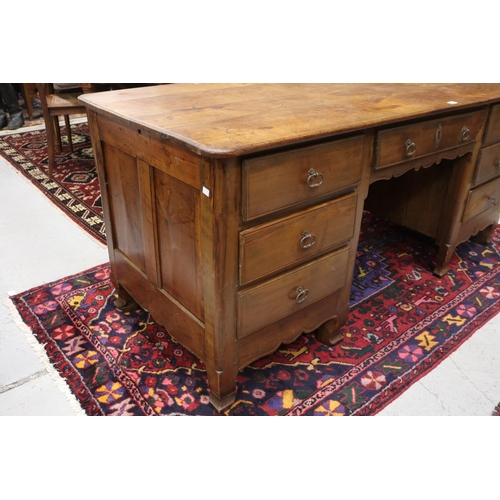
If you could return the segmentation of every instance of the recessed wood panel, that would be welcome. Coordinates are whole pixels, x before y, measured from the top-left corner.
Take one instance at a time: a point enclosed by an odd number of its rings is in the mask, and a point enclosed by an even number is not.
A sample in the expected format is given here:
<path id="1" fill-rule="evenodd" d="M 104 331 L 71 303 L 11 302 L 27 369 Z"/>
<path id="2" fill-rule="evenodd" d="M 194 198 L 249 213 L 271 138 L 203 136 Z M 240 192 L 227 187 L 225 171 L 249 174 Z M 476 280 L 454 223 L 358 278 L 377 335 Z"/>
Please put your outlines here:
<path id="1" fill-rule="evenodd" d="M 153 202 L 156 212 L 158 258 L 160 267 L 160 287 L 175 298 L 198 318 L 203 321 L 202 277 L 201 261 L 200 191 L 157 169 L 154 169 L 154 198 Z"/>
<path id="2" fill-rule="evenodd" d="M 103 142 L 103 152 L 106 169 L 107 188 L 113 227 L 108 229 L 112 230 L 116 249 L 120 250 L 138 269 L 145 273 L 144 236 L 142 206 L 140 194 L 137 163 L 136 158 L 109 144 Z"/>

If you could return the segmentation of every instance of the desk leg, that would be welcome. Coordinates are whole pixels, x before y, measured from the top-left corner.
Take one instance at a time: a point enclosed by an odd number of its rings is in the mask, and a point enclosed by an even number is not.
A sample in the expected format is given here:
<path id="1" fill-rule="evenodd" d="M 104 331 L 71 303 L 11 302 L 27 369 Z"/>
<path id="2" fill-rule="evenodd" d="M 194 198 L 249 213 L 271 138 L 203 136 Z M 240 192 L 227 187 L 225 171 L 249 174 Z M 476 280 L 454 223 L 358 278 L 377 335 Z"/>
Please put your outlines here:
<path id="1" fill-rule="evenodd" d="M 338 301 L 335 307 L 337 314 L 320 326 L 317 331 L 317 340 L 326 345 L 332 347 L 338 344 L 343 340 L 343 336 L 341 332 L 341 328 L 347 321 L 349 313 L 349 299 L 352 280 L 348 280 L 348 282 L 340 292 L 338 297 Z M 353 266 L 349 264 L 348 271 L 348 276 L 352 276 Z M 351 253 L 353 250 L 351 247 Z"/>
<path id="2" fill-rule="evenodd" d="M 459 235 L 455 240 L 456 244 L 443 244 L 440 246 L 436 260 L 436 267 L 433 273 L 439 276 L 443 276 L 447 271 L 449 262 L 457 246 L 471 237 L 476 242 L 482 245 L 489 245 L 492 240 L 492 235 L 498 223 L 492 221 L 498 221 L 498 212 L 494 212 L 493 214 L 488 215 L 489 220 L 484 220 L 482 224 L 488 224 L 485 228 L 481 230 L 474 235 L 474 225 L 469 223 L 479 224 L 473 220 L 463 226 Z"/>
<path id="3" fill-rule="evenodd" d="M 236 399 L 236 382 L 237 370 L 234 370 L 234 373 L 228 373 L 227 369 L 224 372 L 213 370 L 207 371 L 208 382 L 210 389 L 209 401 L 219 413 L 232 405 Z"/>
<path id="4" fill-rule="evenodd" d="M 451 246 L 447 244 L 443 244 L 439 249 L 438 254 L 436 260 L 436 266 L 434 270 L 434 274 L 441 277 L 448 271 L 448 265 L 451 258 L 455 249 L 455 246 Z"/>
<path id="5" fill-rule="evenodd" d="M 115 285 L 117 297 L 114 303 L 115 307 L 124 312 L 134 311 L 140 308 L 140 307 L 137 303 L 125 289 L 118 284 Z"/>
<path id="6" fill-rule="evenodd" d="M 236 160 L 228 160 L 223 162 L 218 160 L 202 161 L 201 182 L 205 192 L 201 194 L 201 232 L 202 238 L 201 247 L 202 253 L 205 338 L 205 362 L 210 393 L 209 400 L 216 410 L 220 412 L 231 405 L 236 400 L 236 381 L 238 369 L 238 341 L 236 333 L 236 292 L 238 285 L 238 254 L 239 220 L 241 174 L 240 163 Z"/>
<path id="7" fill-rule="evenodd" d="M 449 262 L 452 257 L 457 245 L 443 244 L 439 249 L 436 261 L 436 266 L 433 273 L 441 277 L 447 272 Z M 482 245 L 487 245 L 491 243 L 492 235 L 496 227 L 496 224 L 492 223 L 472 237 L 473 240 Z M 460 242 L 465 241 L 465 238 L 462 238 L 457 241 Z"/>
<path id="8" fill-rule="evenodd" d="M 371 132 L 366 134 L 364 139 L 362 167 L 363 171 L 362 180 L 357 187 L 356 190 L 358 197 L 356 213 L 356 219 L 354 225 L 354 232 L 349 245 L 349 259 L 346 271 L 346 281 L 343 288 L 340 292 L 336 309 L 337 314 L 318 328 L 317 335 L 317 339 L 322 343 L 328 346 L 335 346 L 343 340 L 341 332 L 341 327 L 346 323 L 349 313 L 349 301 L 355 264 L 361 226 L 365 201 L 367 197 L 370 182 L 371 162 L 371 153 L 375 135 Z"/>
<path id="9" fill-rule="evenodd" d="M 334 346 L 343 340 L 343 337 L 340 332 L 340 325 L 341 327 L 339 316 L 337 315 L 332 319 L 326 322 L 318 328 L 317 339 L 322 343 L 329 346 Z"/>
<path id="10" fill-rule="evenodd" d="M 488 245 L 491 243 L 492 239 L 492 235 L 496 227 L 496 224 L 492 224 L 487 227 L 475 235 L 473 238 L 477 243 L 484 245 Z"/>

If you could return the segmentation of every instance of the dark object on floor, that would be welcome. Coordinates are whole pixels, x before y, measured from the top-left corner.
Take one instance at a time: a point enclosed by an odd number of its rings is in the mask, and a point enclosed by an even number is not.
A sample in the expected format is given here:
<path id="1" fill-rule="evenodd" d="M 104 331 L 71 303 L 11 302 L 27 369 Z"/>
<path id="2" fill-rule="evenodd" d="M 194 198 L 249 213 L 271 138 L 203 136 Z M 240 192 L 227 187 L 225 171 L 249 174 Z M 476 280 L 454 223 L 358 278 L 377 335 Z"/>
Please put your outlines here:
<path id="1" fill-rule="evenodd" d="M 0 129 L 2 129 L 8 124 L 8 130 L 15 130 L 23 126 L 24 122 L 21 108 L 19 104 L 17 94 L 11 83 L 0 83 Z M 11 119 L 8 121 L 5 113 L 4 103 Z"/>
<path id="2" fill-rule="evenodd" d="M 15 114 L 11 114 L 11 116 L 10 120 L 8 124 L 8 129 L 11 130 L 15 130 L 21 128 L 24 124 L 24 120 L 21 110 L 20 112 Z"/>

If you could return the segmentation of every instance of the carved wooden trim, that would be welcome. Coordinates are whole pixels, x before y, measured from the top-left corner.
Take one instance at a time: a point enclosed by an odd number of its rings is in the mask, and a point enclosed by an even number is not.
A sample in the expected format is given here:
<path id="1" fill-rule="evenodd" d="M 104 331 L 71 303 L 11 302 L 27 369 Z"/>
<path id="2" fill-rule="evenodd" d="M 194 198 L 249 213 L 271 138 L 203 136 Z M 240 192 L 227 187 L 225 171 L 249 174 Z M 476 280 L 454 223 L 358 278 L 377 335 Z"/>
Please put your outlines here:
<path id="1" fill-rule="evenodd" d="M 453 160 L 468 154 L 472 154 L 476 143 L 469 143 L 469 144 L 431 155 L 414 160 L 407 161 L 384 169 L 372 170 L 370 178 L 370 183 L 380 180 L 388 180 L 395 177 L 399 177 L 411 170 L 417 171 L 421 168 L 428 168 L 434 165 L 441 163 L 442 160 Z"/>

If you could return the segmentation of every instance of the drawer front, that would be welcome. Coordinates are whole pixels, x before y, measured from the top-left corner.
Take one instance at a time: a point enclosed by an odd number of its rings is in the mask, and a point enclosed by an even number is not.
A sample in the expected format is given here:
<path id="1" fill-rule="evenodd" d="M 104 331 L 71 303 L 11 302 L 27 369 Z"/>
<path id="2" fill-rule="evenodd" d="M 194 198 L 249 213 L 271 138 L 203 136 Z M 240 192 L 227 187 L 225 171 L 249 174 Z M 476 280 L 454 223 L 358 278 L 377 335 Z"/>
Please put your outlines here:
<path id="1" fill-rule="evenodd" d="M 469 193 L 463 218 L 463 222 L 466 222 L 476 216 L 500 204 L 500 178 L 498 178 L 470 191 Z"/>
<path id="2" fill-rule="evenodd" d="M 480 153 L 478 159 L 473 184 L 477 185 L 500 175 L 500 143 L 492 146 L 483 148 Z"/>
<path id="3" fill-rule="evenodd" d="M 328 194 L 357 184 L 361 178 L 364 135 L 328 143 L 245 160 L 243 164 L 243 216 L 248 220 Z"/>
<path id="4" fill-rule="evenodd" d="M 240 235 L 240 283 L 244 284 L 300 261 L 311 258 L 317 253 L 325 251 L 350 239 L 353 234 L 355 221 L 357 201 L 357 194 L 352 194 L 285 218 L 244 231 Z"/>
<path id="5" fill-rule="evenodd" d="M 251 333 L 291 314 L 342 288 L 345 284 L 349 250 L 348 246 L 318 259 L 299 268 L 262 284 L 238 293 L 238 338 L 243 337 Z"/>
<path id="6" fill-rule="evenodd" d="M 491 110 L 486 129 L 483 142 L 488 143 L 500 140 L 500 104 L 496 104 L 498 105 L 493 106 Z"/>
<path id="7" fill-rule="evenodd" d="M 410 160 L 456 147 L 476 140 L 481 131 L 486 115 L 486 110 L 423 122 L 381 131 L 378 133 L 376 162 L 375 167 L 379 169 L 388 167 L 401 162 Z"/>

